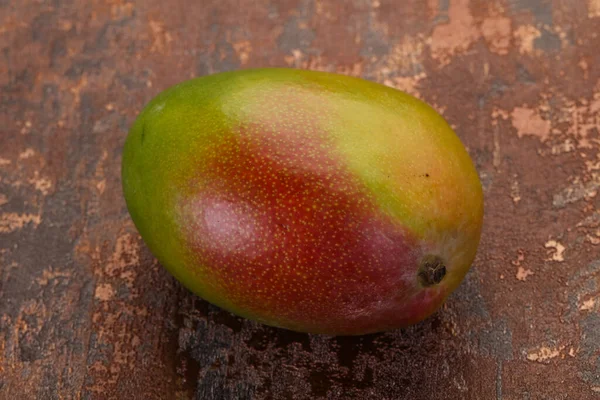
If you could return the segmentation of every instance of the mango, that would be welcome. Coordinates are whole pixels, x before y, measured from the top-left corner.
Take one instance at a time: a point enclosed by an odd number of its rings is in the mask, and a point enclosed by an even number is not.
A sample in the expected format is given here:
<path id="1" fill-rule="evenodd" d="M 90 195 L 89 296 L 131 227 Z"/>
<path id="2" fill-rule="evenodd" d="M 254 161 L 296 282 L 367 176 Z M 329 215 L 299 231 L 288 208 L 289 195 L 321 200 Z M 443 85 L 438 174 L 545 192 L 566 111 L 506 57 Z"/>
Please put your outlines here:
<path id="1" fill-rule="evenodd" d="M 122 162 L 122 184 L 128 210 L 142 238 L 161 264 L 191 291 L 214 304 L 240 316 L 270 325 L 297 331 L 335 335 L 356 335 L 389 330 L 417 323 L 432 314 L 463 279 L 475 257 L 482 229 L 483 199 L 479 176 L 465 148 L 446 121 L 427 104 L 401 91 L 361 79 L 321 72 L 270 68 L 221 73 L 186 81 L 160 93 L 143 109 L 132 126 L 125 143 Z"/>

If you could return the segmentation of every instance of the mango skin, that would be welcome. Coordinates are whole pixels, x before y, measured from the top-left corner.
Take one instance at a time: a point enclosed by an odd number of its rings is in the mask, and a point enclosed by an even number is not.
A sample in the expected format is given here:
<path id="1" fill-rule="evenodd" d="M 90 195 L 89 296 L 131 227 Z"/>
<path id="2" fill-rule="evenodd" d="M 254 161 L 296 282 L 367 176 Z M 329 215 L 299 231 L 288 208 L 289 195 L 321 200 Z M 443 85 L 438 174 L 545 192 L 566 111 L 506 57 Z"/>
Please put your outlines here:
<path id="1" fill-rule="evenodd" d="M 131 128 L 123 150 L 122 183 L 128 210 L 145 243 L 166 269 L 192 291 L 212 303 L 241 316 L 270 325 L 298 331 L 336 335 L 358 335 L 409 326 L 431 315 L 464 278 L 475 256 L 481 233 L 483 214 L 483 195 L 478 175 L 462 143 L 443 118 L 423 102 L 400 91 L 368 81 L 335 74 L 288 69 L 259 69 L 222 73 L 186 81 L 160 93 L 142 111 Z M 439 283 L 423 282 L 423 269 L 432 256 L 446 267 Z"/>

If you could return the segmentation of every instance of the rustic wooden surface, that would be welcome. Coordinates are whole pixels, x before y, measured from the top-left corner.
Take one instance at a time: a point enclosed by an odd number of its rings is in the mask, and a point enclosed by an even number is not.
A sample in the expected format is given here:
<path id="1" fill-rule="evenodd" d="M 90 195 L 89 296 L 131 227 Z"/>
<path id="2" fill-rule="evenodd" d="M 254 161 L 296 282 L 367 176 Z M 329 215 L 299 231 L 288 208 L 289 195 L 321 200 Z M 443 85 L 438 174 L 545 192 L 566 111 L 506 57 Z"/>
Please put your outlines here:
<path id="1" fill-rule="evenodd" d="M 182 0 L 0 0 L 0 399 L 413 399 L 600 399 L 600 136 L 600 0 L 205 0 L 197 2 Z M 120 187 L 121 150 L 129 125 L 145 103 L 164 88 L 188 78 L 219 71 L 258 66 L 286 66 L 333 71 L 360 76 L 409 91 L 434 105 L 453 124 L 475 161 L 485 189 L 486 215 L 482 243 L 471 273 L 440 312 L 411 329 L 354 338 L 312 336 L 270 328 L 237 318 L 191 295 L 159 266 L 138 236 L 128 216 Z"/>

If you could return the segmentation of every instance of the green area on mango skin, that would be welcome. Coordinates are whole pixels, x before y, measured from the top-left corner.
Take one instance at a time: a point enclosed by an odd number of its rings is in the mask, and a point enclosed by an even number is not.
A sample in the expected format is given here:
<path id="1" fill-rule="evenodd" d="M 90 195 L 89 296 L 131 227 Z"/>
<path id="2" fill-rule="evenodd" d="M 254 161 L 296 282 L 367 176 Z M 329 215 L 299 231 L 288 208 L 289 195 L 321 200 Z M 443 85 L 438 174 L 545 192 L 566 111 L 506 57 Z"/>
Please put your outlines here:
<path id="1" fill-rule="evenodd" d="M 132 127 L 124 148 L 122 173 L 124 193 L 132 219 L 151 251 L 178 280 L 207 300 L 240 315 L 272 325 L 303 331 L 337 334 L 358 334 L 395 328 L 416 322 L 430 315 L 458 285 L 470 267 L 478 245 L 483 213 L 482 191 L 478 176 L 463 145 L 442 117 L 428 105 L 404 93 L 372 82 L 334 74 L 286 69 L 257 69 L 217 74 L 184 82 L 161 93 L 144 108 Z M 331 228 L 347 234 L 349 225 L 358 230 L 343 243 L 333 243 L 317 234 Z M 419 271 L 420 265 L 432 257 L 443 262 L 443 275 L 437 265 L 435 274 Z M 370 249 L 362 264 L 341 257 L 345 254 L 361 254 L 356 245 Z M 312 239 L 315 251 L 284 248 L 287 242 L 301 247 Z M 435 276 L 441 282 L 424 286 L 425 276 Z M 222 219 L 218 224 L 206 225 L 217 211 Z M 290 198 L 296 203 L 284 206 L 274 204 Z M 335 227 L 323 224 L 329 212 Z M 302 187 L 306 194 L 282 192 Z M 405 254 L 391 254 L 404 246 L 408 244 Z M 259 243 L 262 249 L 259 256 L 251 255 Z M 241 232 L 253 228 L 258 237 Z M 209 243 L 212 236 L 222 243 Z M 296 204 L 308 210 L 291 209 Z M 248 247 L 246 254 L 235 249 Z M 255 187 L 247 183 L 257 178 Z M 338 216 L 347 212 L 346 220 Z"/>

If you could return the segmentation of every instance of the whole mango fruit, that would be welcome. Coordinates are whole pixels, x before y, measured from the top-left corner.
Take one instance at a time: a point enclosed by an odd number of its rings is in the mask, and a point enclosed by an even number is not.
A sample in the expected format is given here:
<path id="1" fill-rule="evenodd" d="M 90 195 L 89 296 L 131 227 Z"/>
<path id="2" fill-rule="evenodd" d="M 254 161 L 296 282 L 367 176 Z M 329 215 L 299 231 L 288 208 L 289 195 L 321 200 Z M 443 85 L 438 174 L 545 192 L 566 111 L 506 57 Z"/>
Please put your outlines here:
<path id="1" fill-rule="evenodd" d="M 124 193 L 129 212 L 145 243 L 158 259 L 185 286 L 208 301 L 241 316 L 270 325 L 298 331 L 339 335 L 357 335 L 412 325 L 433 313 L 464 278 L 476 254 L 482 226 L 483 200 L 479 177 L 465 148 L 444 119 L 429 106 L 408 94 L 368 81 L 335 74 L 288 69 L 257 69 L 217 74 L 183 82 L 159 94 L 142 111 L 131 128 L 123 150 L 122 177 Z"/>

